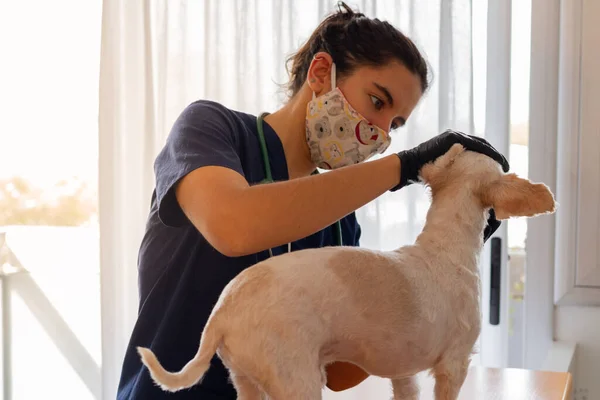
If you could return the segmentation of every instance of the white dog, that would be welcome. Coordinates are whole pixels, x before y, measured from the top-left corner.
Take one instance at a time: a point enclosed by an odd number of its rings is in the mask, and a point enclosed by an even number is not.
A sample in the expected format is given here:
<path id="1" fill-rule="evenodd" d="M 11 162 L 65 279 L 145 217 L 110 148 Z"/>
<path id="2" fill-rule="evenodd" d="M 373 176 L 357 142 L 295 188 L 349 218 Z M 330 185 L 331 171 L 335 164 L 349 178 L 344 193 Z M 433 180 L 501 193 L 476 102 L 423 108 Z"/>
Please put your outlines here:
<path id="1" fill-rule="evenodd" d="M 480 332 L 478 257 L 483 245 L 482 234 L 489 208 L 493 207 L 499 220 L 514 216 L 530 216 L 555 211 L 555 200 L 548 188 L 502 172 L 499 165 L 490 158 L 456 145 L 437 161 L 422 168 L 421 177 L 431 189 L 432 201 L 423 230 L 414 244 L 388 252 L 348 247 L 332 247 L 299 251 L 271 258 L 243 271 L 225 288 L 206 325 L 197 354 L 179 373 L 166 372 L 150 349 L 137 348 L 152 377 L 164 390 L 175 391 L 192 386 L 201 380 L 215 351 L 228 369 L 240 399 L 259 400 L 264 395 L 277 400 L 320 399 L 325 380 L 324 366 L 335 361 L 344 361 L 356 364 L 372 375 L 391 379 L 395 399 L 418 399 L 415 374 L 430 369 L 436 380 L 435 399 L 455 400 L 465 379 L 474 344 Z"/>

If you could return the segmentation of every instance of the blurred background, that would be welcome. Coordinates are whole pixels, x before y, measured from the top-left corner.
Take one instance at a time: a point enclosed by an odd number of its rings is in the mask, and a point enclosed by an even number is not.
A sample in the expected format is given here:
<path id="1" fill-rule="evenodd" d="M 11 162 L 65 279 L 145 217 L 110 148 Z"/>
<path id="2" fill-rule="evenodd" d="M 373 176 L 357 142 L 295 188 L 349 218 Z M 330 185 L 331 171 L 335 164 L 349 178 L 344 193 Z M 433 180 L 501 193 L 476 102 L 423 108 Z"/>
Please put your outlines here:
<path id="1" fill-rule="evenodd" d="M 250 113 L 275 110 L 285 99 L 278 86 L 286 81 L 285 58 L 299 47 L 326 14 L 334 10 L 336 1 L 184 0 L 115 1 L 115 0 L 0 1 L 0 265 L 2 273 L 3 392 L 5 400 L 46 398 L 79 399 L 114 398 L 121 359 L 137 309 L 136 259 L 154 182 L 152 163 L 179 112 L 191 101 L 202 98 L 219 101 L 230 107 Z M 528 178 L 531 158 L 530 137 L 531 68 L 532 42 L 532 0 L 395 0 L 347 1 L 350 6 L 372 17 L 388 20 L 409 35 L 424 52 L 433 69 L 434 84 L 405 127 L 394 134 L 390 152 L 413 146 L 449 127 L 485 137 L 507 153 L 513 172 Z M 526 366 L 525 303 L 528 295 L 527 254 L 528 223 L 525 219 L 508 221 L 498 233 L 506 252 L 503 316 L 499 334 L 484 331 L 481 345 L 494 348 L 473 361 L 479 365 Z M 388 250 L 413 241 L 420 231 L 429 203 L 425 189 L 416 184 L 396 194 L 384 196 L 357 211 L 363 229 L 362 246 Z M 373 378 L 351 393 L 328 395 L 332 399 L 352 399 L 388 391 L 387 384 Z M 533 292 L 531 302 L 552 302 Z"/>

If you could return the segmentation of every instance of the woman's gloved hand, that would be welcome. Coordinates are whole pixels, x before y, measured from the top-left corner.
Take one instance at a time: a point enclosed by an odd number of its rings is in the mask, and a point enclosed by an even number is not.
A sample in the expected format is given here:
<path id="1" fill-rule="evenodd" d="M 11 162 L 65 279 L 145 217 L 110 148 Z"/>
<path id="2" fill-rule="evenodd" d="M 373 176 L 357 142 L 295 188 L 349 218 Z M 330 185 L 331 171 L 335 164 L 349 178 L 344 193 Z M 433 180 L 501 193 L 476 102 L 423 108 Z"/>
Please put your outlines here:
<path id="1" fill-rule="evenodd" d="M 464 146 L 466 150 L 470 150 L 484 154 L 492 158 L 502 165 L 504 172 L 508 172 L 509 168 L 509 164 L 505 157 L 501 154 L 488 142 L 485 139 L 465 134 L 461 132 L 451 130 L 447 130 L 441 134 L 430 139 L 411 149 L 399 152 L 397 154 L 401 162 L 401 176 L 400 183 L 390 190 L 394 191 L 418 181 L 418 175 L 423 165 L 433 161 L 447 152 L 453 145 L 458 143 Z"/>
<path id="2" fill-rule="evenodd" d="M 483 242 L 485 243 L 500 226 L 501 225 L 501 221 L 497 220 L 496 217 L 494 209 L 492 208 L 489 212 L 489 217 L 487 221 L 487 225 L 484 230 L 484 237 Z"/>
<path id="3" fill-rule="evenodd" d="M 485 139 L 465 134 L 461 132 L 450 130 L 446 130 L 445 132 L 427 141 L 422 143 L 414 148 L 397 153 L 401 163 L 401 179 L 399 184 L 390 191 L 395 191 L 405 186 L 412 184 L 418 180 L 418 175 L 423 165 L 433 161 L 447 152 L 454 144 L 459 143 L 465 147 L 465 149 L 478 152 L 486 155 L 497 161 L 501 165 L 504 172 L 508 172 L 510 167 L 508 162 L 504 156 L 500 153 L 488 142 Z M 494 210 L 491 208 L 484 234 L 484 244 L 502 223 L 496 219 Z"/>

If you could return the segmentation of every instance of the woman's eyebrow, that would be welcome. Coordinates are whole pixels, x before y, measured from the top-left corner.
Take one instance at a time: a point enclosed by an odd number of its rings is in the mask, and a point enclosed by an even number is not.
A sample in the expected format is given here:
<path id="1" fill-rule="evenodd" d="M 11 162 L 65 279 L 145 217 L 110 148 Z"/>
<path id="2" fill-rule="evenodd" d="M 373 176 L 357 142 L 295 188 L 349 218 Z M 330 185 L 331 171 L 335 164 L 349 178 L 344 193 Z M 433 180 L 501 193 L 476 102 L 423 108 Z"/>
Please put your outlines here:
<path id="1" fill-rule="evenodd" d="M 393 106 L 394 102 L 393 98 L 389 90 L 385 87 L 375 82 L 373 82 L 374 86 L 378 88 L 385 96 L 390 106 Z"/>

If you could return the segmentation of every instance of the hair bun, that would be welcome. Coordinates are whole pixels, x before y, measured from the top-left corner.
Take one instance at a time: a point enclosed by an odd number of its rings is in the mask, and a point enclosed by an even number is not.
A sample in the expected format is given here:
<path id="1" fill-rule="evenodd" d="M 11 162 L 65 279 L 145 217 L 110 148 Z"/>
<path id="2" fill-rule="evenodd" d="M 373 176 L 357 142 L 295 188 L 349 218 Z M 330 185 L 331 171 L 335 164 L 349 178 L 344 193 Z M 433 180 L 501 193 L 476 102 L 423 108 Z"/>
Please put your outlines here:
<path id="1" fill-rule="evenodd" d="M 354 19 L 365 17 L 364 13 L 356 12 L 343 1 L 339 1 L 337 4 L 338 8 L 338 12 L 333 16 L 340 19 L 340 16 L 342 20 L 347 21 Z"/>
<path id="2" fill-rule="evenodd" d="M 290 97 L 296 96 L 305 83 L 314 55 L 321 51 L 328 53 L 336 65 L 336 73 L 340 79 L 362 66 L 382 66 L 393 61 L 400 62 L 411 72 L 418 77 L 421 83 L 422 92 L 426 91 L 429 85 L 428 76 L 428 65 L 414 43 L 400 31 L 386 21 L 368 17 L 364 14 L 353 10 L 343 1 L 337 1 L 337 10 L 331 13 L 323 19 L 301 48 L 287 58 L 286 65 L 290 78 L 287 85 Z"/>

